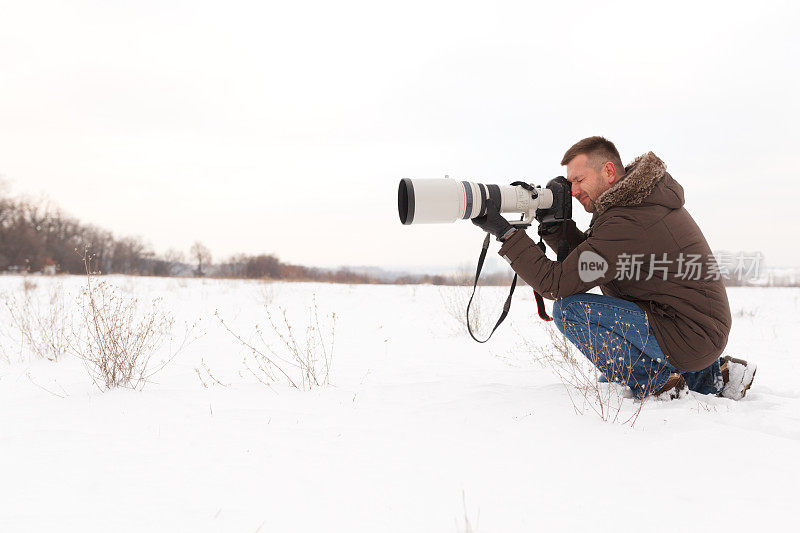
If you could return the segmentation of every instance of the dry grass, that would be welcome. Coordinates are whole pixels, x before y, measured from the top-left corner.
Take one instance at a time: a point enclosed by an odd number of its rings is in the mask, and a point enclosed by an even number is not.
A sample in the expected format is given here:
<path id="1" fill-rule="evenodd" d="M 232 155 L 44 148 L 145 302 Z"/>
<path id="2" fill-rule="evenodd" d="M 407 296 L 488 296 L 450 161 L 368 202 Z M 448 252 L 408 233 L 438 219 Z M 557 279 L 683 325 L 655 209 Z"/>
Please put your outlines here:
<path id="1" fill-rule="evenodd" d="M 456 518 L 456 527 L 459 532 L 468 533 L 477 533 L 477 528 L 479 527 L 480 517 L 480 513 L 478 510 L 476 521 L 474 527 L 469 518 L 466 501 L 465 493 L 462 489 L 463 520 L 462 522 Z"/>
<path id="2" fill-rule="evenodd" d="M 274 283 L 272 280 L 260 280 L 258 283 L 258 289 L 256 292 L 256 296 L 257 300 L 262 306 L 266 308 L 271 305 L 272 305 L 276 298 L 278 292 Z"/>
<path id="3" fill-rule="evenodd" d="M 588 411 L 593 412 L 604 421 L 618 422 L 626 400 L 634 398 L 626 384 L 608 383 L 600 381 L 602 374 L 591 362 L 570 343 L 568 339 L 554 328 L 547 331 L 551 341 L 549 348 L 539 348 L 540 360 L 552 370 L 564 385 L 576 413 L 582 414 Z M 634 425 L 643 404 L 640 402 L 632 416 L 621 421 Z"/>
<path id="4" fill-rule="evenodd" d="M 56 361 L 68 353 L 72 338 L 73 326 L 71 313 L 66 310 L 63 285 L 59 284 L 49 289 L 44 306 L 36 293 L 36 284 L 24 277 L 21 298 L 14 294 L 4 294 L 4 305 L 10 316 L 12 329 L 18 330 L 24 346 L 38 357 L 52 361 Z"/>
<path id="5" fill-rule="evenodd" d="M 89 262 L 87 258 L 87 280 L 78 299 L 81 321 L 81 329 L 74 339 L 72 351 L 84 364 L 92 380 L 101 391 L 120 387 L 141 389 L 179 353 L 190 341 L 195 325 L 187 326 L 183 340 L 176 347 L 172 343 L 171 333 L 174 323 L 173 315 L 163 310 L 161 299 L 154 299 L 142 310 L 138 299 L 119 288 L 98 280 L 88 268 Z M 165 357 L 157 361 L 153 360 L 156 354 L 166 341 L 170 341 Z"/>
<path id="6" fill-rule="evenodd" d="M 288 316 L 286 308 L 278 307 L 276 313 L 265 305 L 266 326 L 256 325 L 254 329 L 255 337 L 252 341 L 235 332 L 217 312 L 215 314 L 225 329 L 248 350 L 243 362 L 246 369 L 260 382 L 269 386 L 277 381 L 284 382 L 292 387 L 302 390 L 308 390 L 330 384 L 330 374 L 334 353 L 336 313 L 323 316 L 321 322 L 316 297 L 312 297 L 312 303 L 307 309 L 308 316 L 304 327 L 296 328 Z M 298 329 L 304 333 L 297 334 Z"/>
<path id="7" fill-rule="evenodd" d="M 201 358 L 201 368 L 195 367 L 195 372 L 204 388 L 208 388 L 211 386 L 219 385 L 226 388 L 230 386 L 230 384 L 226 384 L 217 378 L 205 362 L 203 358 Z"/>
<path id="8" fill-rule="evenodd" d="M 500 315 L 505 301 L 505 296 L 491 290 L 483 290 L 478 286 L 470 307 L 469 324 L 474 334 L 480 337 L 485 337 L 491 331 Z M 455 332 L 462 333 L 467 331 L 467 308 L 473 289 L 472 285 L 466 286 L 459 286 L 439 286 L 439 294 L 446 313 L 452 317 L 458 324 Z"/>
<path id="9" fill-rule="evenodd" d="M 587 317 L 587 321 L 584 325 L 588 328 L 590 341 L 580 351 L 555 326 L 548 328 L 549 343 L 542 345 L 531 342 L 522 337 L 525 349 L 535 354 L 538 361 L 552 370 L 564 385 L 576 413 L 582 414 L 588 411 L 593 412 L 604 421 L 617 422 L 634 426 L 645 404 L 653 396 L 647 395 L 640 399 L 635 398 L 632 391 L 625 383 L 632 377 L 633 370 L 628 358 L 622 356 L 620 350 L 626 348 L 609 341 Z M 635 326 L 619 323 L 620 329 L 619 334 L 626 338 L 630 335 L 638 335 Z M 606 367 L 606 373 L 610 376 L 616 376 L 617 382 L 607 382 L 601 381 L 602 374 L 593 361 Z M 654 381 L 644 384 L 644 390 L 652 390 L 655 385 Z"/>
<path id="10" fill-rule="evenodd" d="M 38 285 L 35 281 L 28 277 L 23 277 L 23 292 L 27 295 L 36 289 Z"/>
<path id="11" fill-rule="evenodd" d="M 755 318 L 757 314 L 757 309 L 745 308 L 741 308 L 735 312 L 733 316 L 736 318 Z"/>

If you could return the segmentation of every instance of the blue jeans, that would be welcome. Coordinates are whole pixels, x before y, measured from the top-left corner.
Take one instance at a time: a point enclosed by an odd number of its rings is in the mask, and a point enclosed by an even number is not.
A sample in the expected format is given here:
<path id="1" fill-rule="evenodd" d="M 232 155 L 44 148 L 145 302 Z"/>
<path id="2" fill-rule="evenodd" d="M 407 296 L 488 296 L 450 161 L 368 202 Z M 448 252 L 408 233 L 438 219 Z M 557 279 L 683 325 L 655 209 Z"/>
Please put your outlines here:
<path id="1" fill-rule="evenodd" d="M 639 306 L 629 301 L 596 294 L 580 293 L 554 301 L 553 313 L 555 325 L 598 369 L 607 380 L 623 383 L 629 386 L 637 398 L 642 398 L 657 391 L 663 387 L 672 372 L 680 372 L 667 360 L 649 326 L 647 316 Z M 703 394 L 715 394 L 721 391 L 723 383 L 719 359 L 705 369 L 697 372 L 681 372 L 689 389 Z"/>

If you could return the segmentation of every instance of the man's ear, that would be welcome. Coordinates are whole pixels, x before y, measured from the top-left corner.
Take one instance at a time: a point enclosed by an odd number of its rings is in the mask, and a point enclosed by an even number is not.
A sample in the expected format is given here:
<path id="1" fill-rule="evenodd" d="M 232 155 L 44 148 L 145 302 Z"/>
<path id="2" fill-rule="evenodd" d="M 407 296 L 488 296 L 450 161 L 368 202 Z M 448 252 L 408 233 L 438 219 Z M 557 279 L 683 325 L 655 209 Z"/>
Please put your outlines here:
<path id="1" fill-rule="evenodd" d="M 615 183 L 618 177 L 617 170 L 611 161 L 605 163 L 603 168 L 604 178 L 606 179 L 607 183 L 611 185 Z"/>

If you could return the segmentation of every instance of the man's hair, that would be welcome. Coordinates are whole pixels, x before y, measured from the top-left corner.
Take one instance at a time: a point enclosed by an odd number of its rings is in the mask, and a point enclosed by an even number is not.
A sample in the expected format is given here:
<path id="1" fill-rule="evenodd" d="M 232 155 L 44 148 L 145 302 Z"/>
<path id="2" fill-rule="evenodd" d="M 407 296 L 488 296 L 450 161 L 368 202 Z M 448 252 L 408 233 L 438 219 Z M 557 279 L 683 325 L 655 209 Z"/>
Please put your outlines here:
<path id="1" fill-rule="evenodd" d="M 562 158 L 561 165 L 566 165 L 577 156 L 581 154 L 585 154 L 589 157 L 589 162 L 595 169 L 599 171 L 600 167 L 609 161 L 613 163 L 619 175 L 624 174 L 625 170 L 618 151 L 612 142 L 600 136 L 593 136 L 584 139 L 578 142 L 568 149 Z"/>

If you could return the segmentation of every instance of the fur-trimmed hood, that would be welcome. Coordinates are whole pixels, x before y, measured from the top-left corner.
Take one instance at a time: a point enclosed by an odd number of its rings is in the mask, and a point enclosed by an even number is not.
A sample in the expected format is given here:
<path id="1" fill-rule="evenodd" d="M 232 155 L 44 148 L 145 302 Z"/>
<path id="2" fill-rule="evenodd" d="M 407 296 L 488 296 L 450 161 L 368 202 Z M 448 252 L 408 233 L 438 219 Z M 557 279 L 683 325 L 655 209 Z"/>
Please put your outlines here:
<path id="1" fill-rule="evenodd" d="M 600 195 L 595 203 L 595 217 L 613 207 L 632 206 L 643 204 L 651 204 L 661 205 L 673 209 L 680 208 L 684 203 L 683 189 L 666 171 L 666 164 L 651 151 L 635 159 L 632 163 L 625 167 L 625 174 L 622 179 Z"/>

